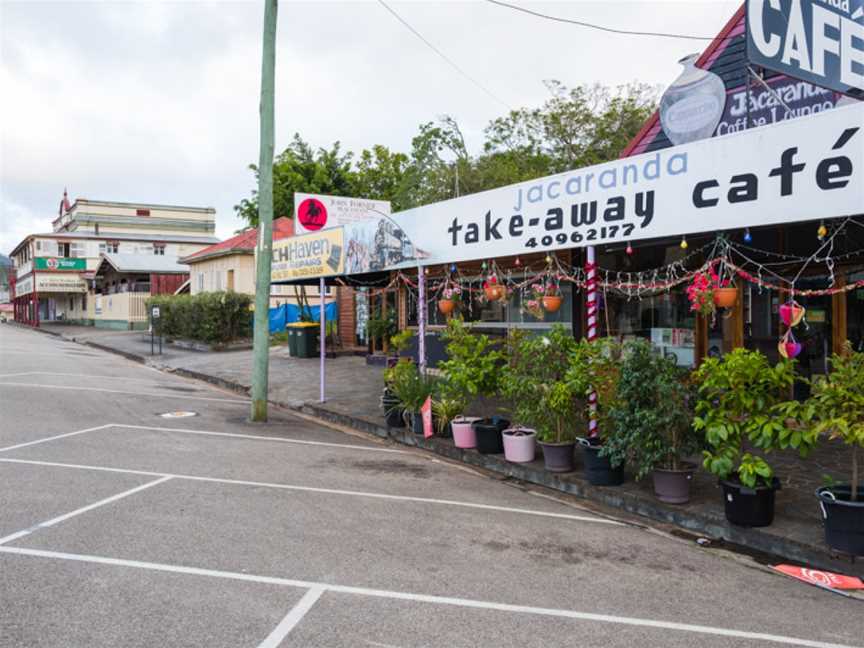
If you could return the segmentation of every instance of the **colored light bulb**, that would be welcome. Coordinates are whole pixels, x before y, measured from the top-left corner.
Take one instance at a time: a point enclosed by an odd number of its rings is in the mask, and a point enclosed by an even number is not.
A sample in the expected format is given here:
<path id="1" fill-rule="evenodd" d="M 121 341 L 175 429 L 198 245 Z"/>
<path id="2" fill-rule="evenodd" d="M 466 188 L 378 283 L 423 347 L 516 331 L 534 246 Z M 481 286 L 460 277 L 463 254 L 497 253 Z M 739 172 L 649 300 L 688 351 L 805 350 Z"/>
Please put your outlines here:
<path id="1" fill-rule="evenodd" d="M 627 247 L 626 248 L 626 254 L 629 255 L 633 255 L 634 251 L 632 245 L 628 243 Z"/>
<path id="2" fill-rule="evenodd" d="M 688 244 L 686 240 L 686 237 L 682 237 L 681 244 L 680 242 L 680 247 L 682 250 L 686 250 L 688 248 Z"/>
<path id="3" fill-rule="evenodd" d="M 522 265 L 521 261 L 519 257 L 517 257 L 515 261 L 515 265 L 516 267 L 520 267 Z"/>
<path id="4" fill-rule="evenodd" d="M 827 229 L 825 225 L 821 223 L 817 231 L 817 236 L 820 240 L 824 238 L 827 234 Z"/>
<path id="5" fill-rule="evenodd" d="M 749 230 L 749 228 L 748 227 L 745 231 L 743 238 L 744 242 L 748 243 L 752 242 L 752 236 Z"/>

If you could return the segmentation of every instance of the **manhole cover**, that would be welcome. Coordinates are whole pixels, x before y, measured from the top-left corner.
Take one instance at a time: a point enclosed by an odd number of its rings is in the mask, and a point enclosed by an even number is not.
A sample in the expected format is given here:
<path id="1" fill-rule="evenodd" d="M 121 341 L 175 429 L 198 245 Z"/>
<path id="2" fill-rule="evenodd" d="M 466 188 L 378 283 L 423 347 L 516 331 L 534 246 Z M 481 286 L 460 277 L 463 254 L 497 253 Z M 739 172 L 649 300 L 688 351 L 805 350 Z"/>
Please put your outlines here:
<path id="1" fill-rule="evenodd" d="M 180 418 L 193 417 L 198 415 L 197 412 L 189 411 L 173 411 L 160 414 L 161 418 Z"/>

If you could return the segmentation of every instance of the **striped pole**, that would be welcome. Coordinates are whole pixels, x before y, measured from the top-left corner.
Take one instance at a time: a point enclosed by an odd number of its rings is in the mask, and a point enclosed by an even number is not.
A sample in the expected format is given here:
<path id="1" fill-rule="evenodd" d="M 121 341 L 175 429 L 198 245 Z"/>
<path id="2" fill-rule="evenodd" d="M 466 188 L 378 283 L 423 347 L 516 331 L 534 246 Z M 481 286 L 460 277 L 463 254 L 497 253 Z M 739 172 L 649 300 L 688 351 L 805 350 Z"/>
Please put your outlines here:
<path id="1" fill-rule="evenodd" d="M 596 261 L 596 251 L 594 246 L 587 247 L 586 272 L 587 338 L 589 342 L 595 341 L 598 336 L 597 328 L 598 314 L 597 274 Z M 589 410 L 590 414 L 589 425 L 589 437 L 597 437 L 597 393 L 593 389 L 589 395 Z"/>
<path id="2" fill-rule="evenodd" d="M 418 266 L 418 302 L 417 306 L 418 312 L 418 358 L 419 370 L 421 374 L 425 374 L 426 370 L 426 351 L 425 347 L 426 327 L 426 282 L 425 271 L 422 266 Z"/>

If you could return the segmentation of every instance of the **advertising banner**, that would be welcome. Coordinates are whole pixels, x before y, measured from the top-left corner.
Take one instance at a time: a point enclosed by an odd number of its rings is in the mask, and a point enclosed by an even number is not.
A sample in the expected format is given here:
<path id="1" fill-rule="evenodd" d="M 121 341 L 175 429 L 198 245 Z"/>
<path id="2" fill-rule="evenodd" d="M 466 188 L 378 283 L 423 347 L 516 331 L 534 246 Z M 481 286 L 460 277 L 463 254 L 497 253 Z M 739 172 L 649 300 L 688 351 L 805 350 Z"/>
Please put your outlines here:
<path id="1" fill-rule="evenodd" d="M 273 241 L 271 281 L 281 281 L 345 274 L 344 234 L 342 228 L 336 228 L 298 237 L 291 237 Z"/>
<path id="2" fill-rule="evenodd" d="M 816 114 L 804 119 L 788 120 L 718 138 L 712 138 L 408 210 L 390 216 L 346 226 L 338 244 L 345 251 L 344 274 L 483 259 L 604 244 L 621 244 L 655 238 L 864 214 L 864 104 L 855 104 Z M 282 254 L 298 261 L 326 232 L 274 242 L 273 281 L 302 274 L 283 271 L 277 245 L 300 246 Z M 324 272 L 324 263 L 314 263 L 304 267 Z M 326 274 L 342 274 L 328 265 Z"/>
<path id="3" fill-rule="evenodd" d="M 864 0 L 747 0 L 747 56 L 752 63 L 853 96 L 864 96 Z"/>
<path id="4" fill-rule="evenodd" d="M 39 293 L 44 292 L 49 293 L 54 292 L 83 293 L 87 293 L 87 285 L 84 279 L 74 275 L 52 274 L 37 274 L 36 277 L 36 288 Z"/>
<path id="5" fill-rule="evenodd" d="M 835 108 L 843 95 L 828 89 L 813 85 L 807 82 L 783 76 L 765 80 L 771 91 L 759 84 L 752 83 L 750 88 L 749 117 L 750 128 L 763 126 L 783 120 L 806 116 Z M 747 129 L 748 112 L 747 86 L 739 86 L 729 92 L 724 111 L 716 130 L 717 137 Z M 785 103 L 786 108 L 779 102 Z"/>
<path id="6" fill-rule="evenodd" d="M 81 258 L 45 257 L 38 257 L 34 259 L 35 269 L 40 270 L 61 271 L 86 271 L 86 259 Z"/>
<path id="7" fill-rule="evenodd" d="M 15 284 L 14 289 L 14 295 L 17 297 L 23 296 L 29 294 L 33 292 L 33 276 L 29 276 L 23 279 L 19 279 Z"/>
<path id="8" fill-rule="evenodd" d="M 387 201 L 301 193 L 294 193 L 295 215 L 295 227 L 297 235 L 341 226 L 356 222 L 391 214 L 391 204 Z"/>

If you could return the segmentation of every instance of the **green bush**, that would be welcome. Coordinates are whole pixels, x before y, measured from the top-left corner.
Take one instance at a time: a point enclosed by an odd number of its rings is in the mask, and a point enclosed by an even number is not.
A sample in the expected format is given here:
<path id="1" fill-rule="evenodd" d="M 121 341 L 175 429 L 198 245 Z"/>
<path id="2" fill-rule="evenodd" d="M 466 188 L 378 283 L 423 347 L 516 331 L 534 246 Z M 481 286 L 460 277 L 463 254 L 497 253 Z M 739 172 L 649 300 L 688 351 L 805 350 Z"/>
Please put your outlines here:
<path id="1" fill-rule="evenodd" d="M 151 297 L 147 302 L 148 309 L 152 306 L 160 306 L 160 318 L 154 322 L 156 332 L 168 338 L 179 338 L 193 340 L 211 344 L 224 344 L 235 340 L 249 337 L 251 333 L 252 314 L 250 307 L 252 298 L 248 295 L 234 292 L 209 292 L 196 295 L 161 295 Z"/>

